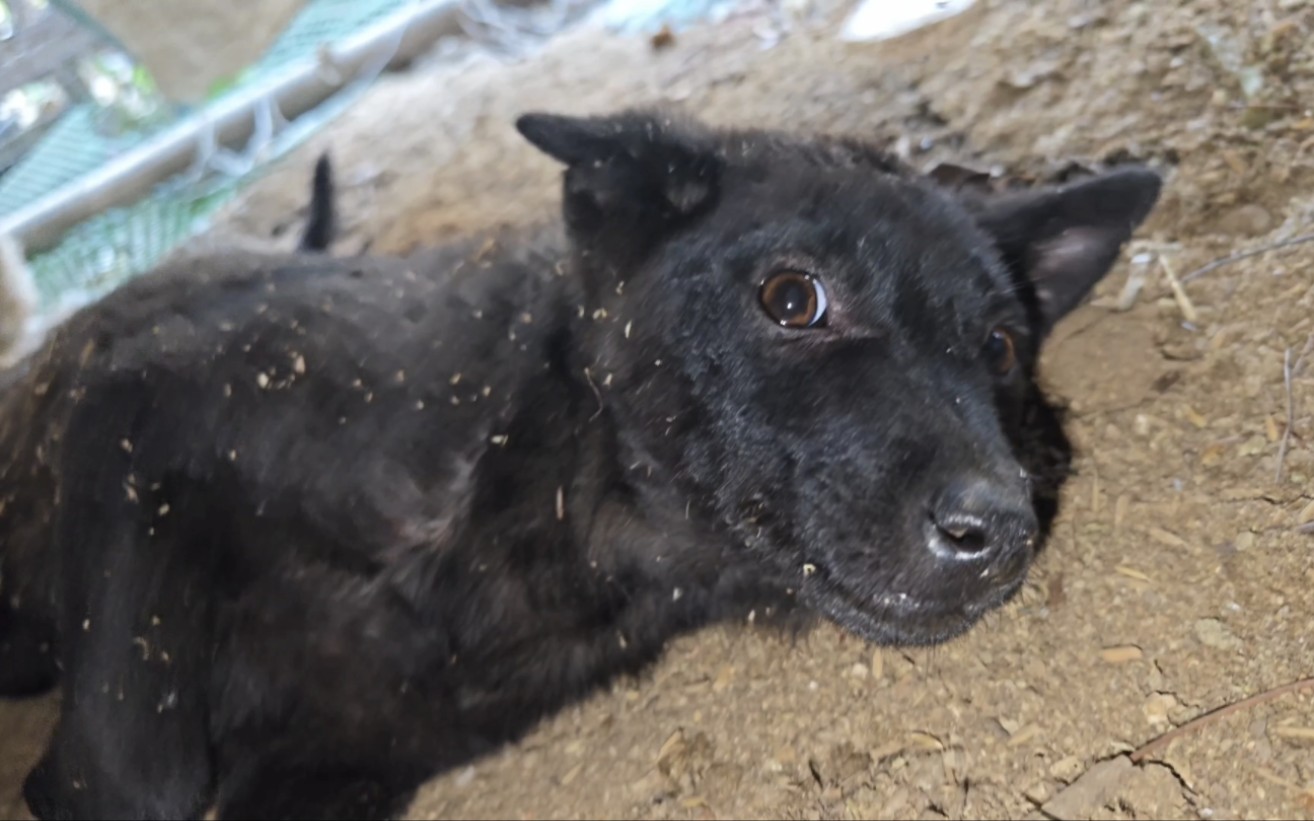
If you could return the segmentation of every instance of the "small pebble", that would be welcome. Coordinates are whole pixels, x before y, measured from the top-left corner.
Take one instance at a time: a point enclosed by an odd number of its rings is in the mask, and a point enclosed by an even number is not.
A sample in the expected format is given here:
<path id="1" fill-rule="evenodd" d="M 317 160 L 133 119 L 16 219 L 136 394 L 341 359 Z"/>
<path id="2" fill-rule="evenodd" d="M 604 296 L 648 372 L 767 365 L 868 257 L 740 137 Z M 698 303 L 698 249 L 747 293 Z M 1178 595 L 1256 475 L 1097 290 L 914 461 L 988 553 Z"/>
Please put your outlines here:
<path id="1" fill-rule="evenodd" d="M 1082 762 L 1074 756 L 1067 756 L 1055 762 L 1049 769 L 1050 775 L 1066 783 L 1074 778 L 1082 772 Z"/>
<path id="2" fill-rule="evenodd" d="M 1274 226 L 1273 216 L 1264 208 L 1258 204 L 1248 203 L 1237 207 L 1226 213 L 1218 222 L 1218 228 L 1220 232 L 1240 237 L 1252 237 L 1261 236 L 1268 233 Z"/>
<path id="3" fill-rule="evenodd" d="M 1226 625 L 1218 619 L 1207 618 L 1198 620 L 1194 626 L 1194 633 L 1197 639 L 1204 645 L 1218 649 L 1233 649 L 1242 643 L 1234 636 Z"/>

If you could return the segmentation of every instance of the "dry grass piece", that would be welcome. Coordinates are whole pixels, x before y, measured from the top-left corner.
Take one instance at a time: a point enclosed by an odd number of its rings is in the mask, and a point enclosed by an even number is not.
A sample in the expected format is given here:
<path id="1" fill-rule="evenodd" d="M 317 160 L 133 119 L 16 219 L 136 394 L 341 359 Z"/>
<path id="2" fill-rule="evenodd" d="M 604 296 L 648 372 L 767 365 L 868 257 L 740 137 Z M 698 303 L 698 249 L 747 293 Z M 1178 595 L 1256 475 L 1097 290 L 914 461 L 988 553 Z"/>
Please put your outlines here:
<path id="1" fill-rule="evenodd" d="M 590 423 L 603 413 L 605 407 L 601 393 L 593 379 L 590 368 L 585 367 L 583 371 L 587 381 L 594 394 L 598 404 L 598 408 L 594 415 L 589 418 Z"/>
<path id="2" fill-rule="evenodd" d="M 1166 256 L 1161 255 L 1158 259 L 1172 290 L 1174 298 L 1185 320 L 1195 325 L 1198 321 L 1198 312 L 1187 294 L 1178 278 L 1174 269 Z"/>
<path id="3" fill-rule="evenodd" d="M 1143 651 L 1138 647 L 1134 645 L 1121 645 L 1105 648 L 1100 654 L 1102 659 L 1106 662 L 1112 664 L 1123 664 L 1143 659 L 1144 655 Z"/>
<path id="4" fill-rule="evenodd" d="M 1314 741 L 1314 727 L 1285 727 L 1281 726 L 1273 729 L 1272 733 L 1281 738 L 1308 741 Z"/>

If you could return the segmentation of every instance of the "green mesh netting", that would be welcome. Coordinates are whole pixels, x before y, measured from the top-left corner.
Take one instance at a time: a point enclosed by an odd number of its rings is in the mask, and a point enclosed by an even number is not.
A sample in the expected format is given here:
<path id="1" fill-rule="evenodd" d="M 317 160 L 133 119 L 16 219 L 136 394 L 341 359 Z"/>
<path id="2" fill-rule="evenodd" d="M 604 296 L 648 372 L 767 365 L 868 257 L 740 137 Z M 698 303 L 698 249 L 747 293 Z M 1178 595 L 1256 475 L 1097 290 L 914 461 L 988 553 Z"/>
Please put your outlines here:
<path id="1" fill-rule="evenodd" d="M 130 206 L 108 210 L 76 226 L 67 233 L 56 247 L 28 261 L 40 295 L 40 311 L 51 310 L 65 301 L 81 302 L 104 293 L 136 275 L 151 269 L 168 253 L 207 226 L 209 217 L 253 178 L 254 174 L 247 178 L 227 181 L 207 191 L 156 193 Z"/>
<path id="2" fill-rule="evenodd" d="M 90 299 L 153 267 L 163 257 L 205 227 L 213 213 L 266 170 L 270 162 L 312 134 L 346 106 L 343 97 L 358 94 L 364 88 L 354 84 L 319 107 L 297 118 L 294 131 L 279 139 L 273 149 L 244 176 L 185 186 L 175 179 L 157 187 L 155 192 L 128 206 L 109 210 L 72 228 L 56 247 L 29 260 L 41 297 L 41 310 L 50 310 L 66 300 Z M 82 105 L 67 113 L 11 171 L 0 179 L 0 216 L 12 213 L 95 170 L 163 130 L 183 120 L 188 113 L 137 131 L 114 135 L 98 126 L 95 106 Z M 313 59 L 321 45 L 337 43 L 386 16 L 403 11 L 413 0 L 311 0 L 262 60 L 248 70 L 210 104 L 216 104 L 231 95 L 284 72 L 304 60 Z"/>

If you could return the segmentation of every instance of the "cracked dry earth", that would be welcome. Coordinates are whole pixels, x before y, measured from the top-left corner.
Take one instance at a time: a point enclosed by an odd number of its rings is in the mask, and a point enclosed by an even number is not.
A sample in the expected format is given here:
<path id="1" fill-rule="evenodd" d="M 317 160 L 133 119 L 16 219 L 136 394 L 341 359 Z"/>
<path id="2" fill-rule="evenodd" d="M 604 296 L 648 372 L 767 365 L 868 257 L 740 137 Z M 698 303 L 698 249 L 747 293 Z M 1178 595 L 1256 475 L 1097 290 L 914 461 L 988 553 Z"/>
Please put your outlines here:
<path id="1" fill-rule="evenodd" d="M 429 783 L 410 808 L 414 818 L 734 818 L 1314 818 L 1314 689 L 1290 693 L 1193 728 L 1134 766 L 1126 753 L 1210 710 L 1313 675 L 1314 536 L 1300 532 L 1314 517 L 1314 356 L 1294 367 L 1314 333 L 1314 242 L 1251 256 L 1184 282 L 1185 306 L 1168 283 L 1219 257 L 1314 233 L 1314 117 L 1305 107 L 1314 81 L 1314 3 L 1297 0 L 1138 2 L 982 0 L 960 17 L 888 43 L 841 45 L 834 36 L 846 7 L 814 4 L 781 35 L 778 9 L 747 7 L 720 25 L 680 32 L 668 47 L 594 31 L 572 30 L 514 61 L 475 56 L 425 63 L 389 80 L 250 192 L 201 243 L 238 239 L 286 244 L 299 226 L 309 165 L 323 148 L 332 148 L 343 188 L 344 248 L 405 251 L 464 230 L 536 217 L 555 200 L 557 169 L 516 137 L 510 121 L 527 108 L 591 113 L 664 98 L 720 123 L 831 130 L 875 136 L 921 165 L 946 161 L 1038 179 L 1061 177 L 1075 163 L 1148 161 L 1168 174 L 1163 204 L 1090 303 L 1061 326 L 1044 362 L 1050 392 L 1068 403 L 1079 458 L 1053 538 L 1022 597 L 960 640 L 936 650 L 877 650 L 824 625 L 796 642 L 737 624 L 681 638 L 658 666 L 546 721 L 519 745 Z M 0 816 L 22 812 L 16 789 L 51 725 L 53 701 L 0 705 Z M 1128 281 L 1144 283 L 1133 306 L 1118 310 Z"/>

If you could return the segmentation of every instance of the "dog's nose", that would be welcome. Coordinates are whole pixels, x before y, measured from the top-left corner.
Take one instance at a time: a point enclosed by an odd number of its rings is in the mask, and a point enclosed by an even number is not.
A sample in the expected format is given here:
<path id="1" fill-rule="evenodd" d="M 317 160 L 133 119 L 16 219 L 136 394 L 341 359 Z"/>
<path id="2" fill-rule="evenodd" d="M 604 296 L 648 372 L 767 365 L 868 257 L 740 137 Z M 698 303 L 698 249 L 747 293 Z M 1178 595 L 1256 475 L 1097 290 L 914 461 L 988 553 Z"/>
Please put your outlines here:
<path id="1" fill-rule="evenodd" d="M 1008 559 L 1034 548 L 1039 526 L 1032 504 L 1022 487 L 1004 487 L 1000 483 L 981 478 L 954 481 L 936 497 L 931 506 L 931 522 L 928 528 L 927 546 L 942 562 L 970 562 L 984 564 Z"/>

